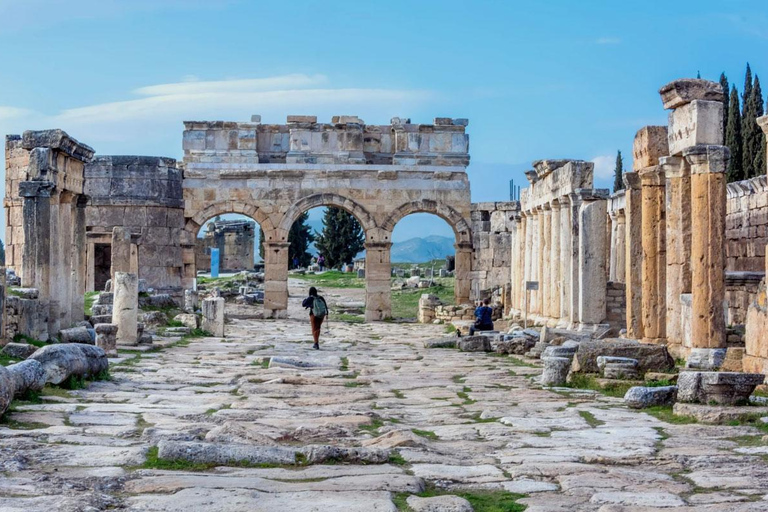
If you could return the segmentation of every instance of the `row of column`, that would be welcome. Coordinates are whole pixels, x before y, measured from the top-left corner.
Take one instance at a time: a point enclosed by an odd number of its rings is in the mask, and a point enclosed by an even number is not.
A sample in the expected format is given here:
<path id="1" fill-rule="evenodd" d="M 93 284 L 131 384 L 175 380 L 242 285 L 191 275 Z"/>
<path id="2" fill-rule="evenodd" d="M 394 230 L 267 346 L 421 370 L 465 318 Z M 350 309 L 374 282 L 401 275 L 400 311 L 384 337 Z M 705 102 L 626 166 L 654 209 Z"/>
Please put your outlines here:
<path id="1" fill-rule="evenodd" d="M 607 206 L 605 196 L 591 190 L 580 190 L 523 212 L 515 221 L 514 239 L 512 244 L 513 260 L 518 263 L 512 266 L 512 308 L 520 313 L 524 313 L 527 305 L 527 312 L 541 322 L 553 325 L 587 327 L 602 323 L 605 318 L 605 297 L 607 280 L 605 256 L 606 252 L 606 228 Z M 526 291 L 527 283 L 538 282 L 538 290 Z"/>

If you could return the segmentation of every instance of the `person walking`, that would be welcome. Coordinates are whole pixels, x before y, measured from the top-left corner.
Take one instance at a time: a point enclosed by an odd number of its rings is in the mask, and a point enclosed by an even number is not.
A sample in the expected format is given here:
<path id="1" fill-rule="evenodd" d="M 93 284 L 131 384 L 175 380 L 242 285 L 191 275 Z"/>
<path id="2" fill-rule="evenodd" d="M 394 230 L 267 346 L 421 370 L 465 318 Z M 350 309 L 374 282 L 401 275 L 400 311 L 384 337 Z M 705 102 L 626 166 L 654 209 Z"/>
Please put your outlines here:
<path id="1" fill-rule="evenodd" d="M 328 313 L 328 309 L 326 301 L 322 296 L 318 295 L 318 290 L 314 287 L 310 287 L 309 292 L 309 296 L 302 301 L 302 305 L 305 309 L 309 309 L 310 322 L 314 343 L 313 348 L 319 351 L 319 338 L 322 324 Z"/>

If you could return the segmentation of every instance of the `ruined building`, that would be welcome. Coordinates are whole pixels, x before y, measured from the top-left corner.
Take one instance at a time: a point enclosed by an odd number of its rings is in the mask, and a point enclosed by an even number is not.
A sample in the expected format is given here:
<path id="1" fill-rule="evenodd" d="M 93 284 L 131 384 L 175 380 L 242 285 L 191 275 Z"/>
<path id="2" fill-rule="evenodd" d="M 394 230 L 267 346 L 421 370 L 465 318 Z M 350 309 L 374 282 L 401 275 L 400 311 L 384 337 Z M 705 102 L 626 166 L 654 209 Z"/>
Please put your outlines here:
<path id="1" fill-rule="evenodd" d="M 255 222 L 242 220 L 216 220 L 208 224 L 203 237 L 196 239 L 196 262 L 197 270 L 210 270 L 210 248 L 218 248 L 220 252 L 220 272 L 235 272 L 245 270 L 252 270 L 254 266 L 255 251 L 254 247 L 256 226 Z"/>

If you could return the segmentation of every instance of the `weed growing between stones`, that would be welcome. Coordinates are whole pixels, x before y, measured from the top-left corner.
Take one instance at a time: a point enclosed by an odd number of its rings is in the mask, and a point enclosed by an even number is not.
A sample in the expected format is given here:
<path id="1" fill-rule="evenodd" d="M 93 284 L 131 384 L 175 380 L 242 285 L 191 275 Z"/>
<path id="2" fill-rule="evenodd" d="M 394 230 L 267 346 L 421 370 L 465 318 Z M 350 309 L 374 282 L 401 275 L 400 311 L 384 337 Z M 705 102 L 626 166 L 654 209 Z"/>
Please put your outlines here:
<path id="1" fill-rule="evenodd" d="M 462 384 L 464 383 L 466 379 L 465 376 L 461 375 L 455 375 L 452 378 L 453 383 Z"/>
<path id="2" fill-rule="evenodd" d="M 518 366 L 529 367 L 536 367 L 536 365 L 526 362 L 521 359 L 514 356 L 508 356 L 508 360 L 513 364 Z"/>
<path id="3" fill-rule="evenodd" d="M 397 451 L 391 451 L 388 462 L 393 465 L 404 466 L 408 464 L 405 458 L 403 458 L 401 454 Z"/>
<path id="4" fill-rule="evenodd" d="M 623 398 L 627 391 L 636 384 L 628 382 L 611 382 L 602 386 L 593 375 L 575 373 L 570 375 L 570 380 L 565 387 L 577 389 L 586 389 L 596 391 L 612 397 Z"/>
<path id="5" fill-rule="evenodd" d="M 436 433 L 432 431 L 422 430 L 416 429 L 412 429 L 412 432 L 417 435 L 424 438 L 435 441 L 439 439 Z"/>
<path id="6" fill-rule="evenodd" d="M 605 422 L 596 418 L 593 413 L 583 410 L 579 410 L 578 412 L 581 417 L 585 420 L 590 427 L 594 428 L 605 424 Z"/>
<path id="7" fill-rule="evenodd" d="M 349 381 L 351 382 L 346 382 L 343 387 L 350 388 L 354 388 L 364 386 L 369 386 L 370 384 L 366 382 L 354 381 Z"/>
<path id="8" fill-rule="evenodd" d="M 404 393 L 402 391 L 395 389 L 393 389 L 392 392 L 394 394 L 395 398 L 402 399 L 406 398 L 405 397 Z"/>
<path id="9" fill-rule="evenodd" d="M 362 430 L 368 432 L 377 436 L 379 428 L 383 426 L 384 422 L 378 418 L 373 418 L 370 424 L 359 427 L 361 431 Z"/>
<path id="10" fill-rule="evenodd" d="M 340 368 L 341 371 L 347 371 L 349 367 L 349 361 L 347 357 L 343 357 L 339 360 L 341 361 Z"/>
<path id="11" fill-rule="evenodd" d="M 672 406 L 668 405 L 669 406 L 656 406 L 643 409 L 643 412 L 647 413 L 662 421 L 673 424 L 689 424 L 698 423 L 698 421 L 695 417 L 674 414 Z"/>
<path id="12" fill-rule="evenodd" d="M 45 342 L 31 337 L 26 335 L 17 333 L 13 338 L 13 343 L 24 343 L 32 345 L 39 348 L 46 346 L 48 344 Z"/>
<path id="13" fill-rule="evenodd" d="M 506 491 L 496 490 L 475 490 L 471 489 L 455 490 L 449 490 L 439 489 L 432 486 L 423 492 L 415 495 L 419 497 L 432 497 L 444 495 L 455 495 L 465 499 L 470 502 L 475 512 L 520 512 L 525 510 L 527 506 L 517 503 L 518 500 L 525 497 L 525 495 L 511 493 Z M 393 495 L 393 502 L 399 511 L 406 512 L 412 512 L 412 510 L 407 504 L 407 498 L 412 494 L 406 493 L 398 493 Z"/>

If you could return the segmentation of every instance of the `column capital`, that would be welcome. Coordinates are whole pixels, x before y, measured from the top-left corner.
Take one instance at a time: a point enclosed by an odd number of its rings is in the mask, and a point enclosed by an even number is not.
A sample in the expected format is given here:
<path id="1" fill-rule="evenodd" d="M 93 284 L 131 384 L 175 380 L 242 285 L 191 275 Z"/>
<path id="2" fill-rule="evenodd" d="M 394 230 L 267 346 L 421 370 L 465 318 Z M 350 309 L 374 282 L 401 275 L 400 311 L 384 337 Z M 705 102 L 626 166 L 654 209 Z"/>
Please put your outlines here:
<path id="1" fill-rule="evenodd" d="M 667 179 L 682 178 L 688 175 L 690 171 L 683 157 L 675 156 L 667 156 L 659 159 L 659 164 Z"/>
<path id="2" fill-rule="evenodd" d="M 25 181 L 19 183 L 19 195 L 26 198 L 33 197 L 51 197 L 55 195 L 56 191 L 56 184 L 49 181 Z"/>
<path id="3" fill-rule="evenodd" d="M 561 198 L 554 198 L 554 199 L 550 201 L 550 206 L 552 210 L 560 210 L 561 206 Z"/>
<path id="4" fill-rule="evenodd" d="M 551 204 L 549 203 L 543 203 L 541 207 L 544 212 L 548 212 L 551 211 Z"/>
<path id="5" fill-rule="evenodd" d="M 624 172 L 622 179 L 626 190 L 639 190 L 641 185 L 640 177 L 637 172 Z"/>
<path id="6" fill-rule="evenodd" d="M 683 152 L 683 155 L 692 168 L 691 170 L 692 174 L 717 173 L 726 173 L 730 157 L 730 151 L 727 146 L 713 145 L 698 145 L 686 148 Z"/>
<path id="7" fill-rule="evenodd" d="M 654 186 L 652 185 L 664 186 L 666 178 L 663 170 L 660 165 L 657 165 L 644 168 L 638 171 L 641 181 L 642 186 Z"/>

